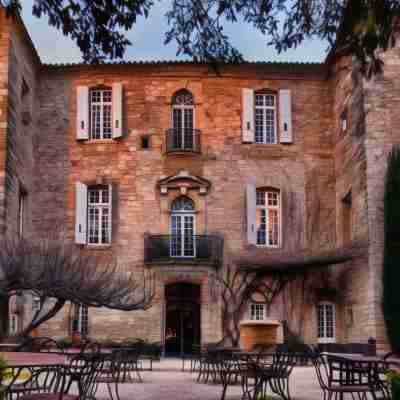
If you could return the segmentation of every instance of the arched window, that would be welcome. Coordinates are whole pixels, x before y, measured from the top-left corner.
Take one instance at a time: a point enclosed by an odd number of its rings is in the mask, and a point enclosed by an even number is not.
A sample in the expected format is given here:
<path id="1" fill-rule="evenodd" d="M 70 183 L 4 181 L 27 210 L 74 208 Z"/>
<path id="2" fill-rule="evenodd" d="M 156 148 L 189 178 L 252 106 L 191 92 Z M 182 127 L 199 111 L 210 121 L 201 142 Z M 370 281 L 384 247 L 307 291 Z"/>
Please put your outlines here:
<path id="1" fill-rule="evenodd" d="M 171 221 L 170 225 L 171 229 L 171 240 L 170 249 L 171 257 L 195 257 L 195 217 L 194 210 L 195 212 L 194 202 L 189 198 L 185 196 L 180 196 L 171 204 Z"/>
<path id="2" fill-rule="evenodd" d="M 182 150 L 191 151 L 195 150 L 194 124 L 195 112 L 195 108 L 193 95 L 185 89 L 182 89 L 174 94 L 172 101 L 172 126 L 173 130 L 170 145 L 172 150 Z"/>
<path id="3" fill-rule="evenodd" d="M 256 218 L 257 240 L 257 245 L 269 247 L 280 247 L 281 213 L 281 198 L 279 190 L 271 188 L 258 188 L 256 191 Z"/>
<path id="4" fill-rule="evenodd" d="M 112 139 L 112 89 L 108 87 L 101 87 L 99 88 L 94 88 L 90 90 L 90 139 Z"/>
<path id="5" fill-rule="evenodd" d="M 254 102 L 255 101 L 254 107 L 255 129 L 255 137 L 254 139 L 256 143 L 267 144 L 277 144 L 276 113 L 276 97 L 273 93 L 265 91 L 255 92 Z"/>
<path id="6" fill-rule="evenodd" d="M 335 304 L 330 302 L 319 302 L 317 305 L 317 335 L 319 343 L 330 343 L 335 342 L 336 314 L 335 309 Z"/>

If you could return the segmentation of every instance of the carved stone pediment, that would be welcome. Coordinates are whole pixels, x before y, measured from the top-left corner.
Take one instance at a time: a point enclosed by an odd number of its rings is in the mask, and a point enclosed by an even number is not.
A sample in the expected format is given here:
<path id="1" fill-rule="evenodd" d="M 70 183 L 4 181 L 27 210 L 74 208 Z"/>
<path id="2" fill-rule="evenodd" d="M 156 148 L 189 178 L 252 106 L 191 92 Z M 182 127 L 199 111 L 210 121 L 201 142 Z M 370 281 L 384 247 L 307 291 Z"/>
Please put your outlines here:
<path id="1" fill-rule="evenodd" d="M 179 190 L 184 196 L 189 191 L 195 190 L 200 194 L 207 194 L 208 191 L 212 183 L 208 180 L 198 176 L 190 175 L 188 171 L 182 170 L 176 175 L 166 177 L 162 177 L 158 182 L 157 185 L 160 189 L 160 193 L 166 195 L 171 190 Z"/>

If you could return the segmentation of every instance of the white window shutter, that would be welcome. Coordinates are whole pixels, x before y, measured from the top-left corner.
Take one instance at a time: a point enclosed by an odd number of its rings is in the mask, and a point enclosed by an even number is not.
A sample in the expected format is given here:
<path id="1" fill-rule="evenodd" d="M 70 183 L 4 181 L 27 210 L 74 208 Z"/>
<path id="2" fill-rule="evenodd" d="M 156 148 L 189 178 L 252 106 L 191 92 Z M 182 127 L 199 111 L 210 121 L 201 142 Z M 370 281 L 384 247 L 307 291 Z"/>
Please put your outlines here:
<path id="1" fill-rule="evenodd" d="M 286 89 L 279 91 L 279 109 L 280 131 L 280 143 L 293 143 L 292 113 L 291 91 Z"/>
<path id="2" fill-rule="evenodd" d="M 88 87 L 84 86 L 77 86 L 77 108 L 76 112 L 77 118 L 77 123 L 76 130 L 77 128 L 76 138 L 79 140 L 84 140 L 89 139 L 89 91 Z"/>
<path id="3" fill-rule="evenodd" d="M 87 220 L 87 186 L 80 182 L 76 182 L 76 207 L 75 230 L 75 243 L 80 244 L 86 244 Z"/>
<path id="4" fill-rule="evenodd" d="M 242 91 L 242 141 L 246 143 L 254 143 L 254 90 L 245 88 Z"/>
<path id="5" fill-rule="evenodd" d="M 118 138 L 122 136 L 122 105 L 123 107 L 122 100 L 122 83 L 114 83 L 112 87 L 112 95 L 113 97 L 112 101 L 113 107 L 113 125 L 112 129 L 113 135 L 112 133 L 113 138 Z"/>
<path id="6" fill-rule="evenodd" d="M 114 185 L 110 184 L 108 185 L 109 197 L 109 214 L 108 218 L 109 234 L 109 242 L 111 245 L 112 241 L 112 222 L 113 220 L 112 215 L 113 211 L 112 207 L 113 201 L 113 189 Z"/>
<path id="7" fill-rule="evenodd" d="M 257 238 L 256 225 L 256 187 L 252 184 L 246 184 L 246 200 L 247 222 L 247 233 L 248 243 L 256 245 Z"/>

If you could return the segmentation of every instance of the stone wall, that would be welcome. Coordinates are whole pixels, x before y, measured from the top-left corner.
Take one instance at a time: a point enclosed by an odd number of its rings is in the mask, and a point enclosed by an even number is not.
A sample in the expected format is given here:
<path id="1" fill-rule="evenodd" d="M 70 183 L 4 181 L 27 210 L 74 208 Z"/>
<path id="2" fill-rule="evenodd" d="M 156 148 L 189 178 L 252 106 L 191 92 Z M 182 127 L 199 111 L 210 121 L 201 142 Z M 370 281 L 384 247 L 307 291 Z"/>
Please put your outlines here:
<path id="1" fill-rule="evenodd" d="M 347 245 L 352 241 L 363 241 L 367 247 L 369 237 L 368 226 L 368 214 L 366 188 L 365 120 L 364 103 L 364 93 L 363 82 L 357 69 L 350 58 L 341 58 L 333 65 L 331 83 L 334 96 L 333 112 L 335 168 L 336 216 L 336 231 L 339 245 Z M 369 308 L 368 304 L 369 292 L 369 280 L 366 271 L 368 267 L 368 259 L 366 255 L 343 267 L 335 269 L 334 275 L 336 282 L 339 282 L 343 296 L 341 300 L 343 315 L 344 339 L 350 342 L 365 342 L 370 335 L 367 328 L 367 321 L 369 317 Z M 342 117 L 346 119 L 346 130 L 342 128 Z M 346 210 L 349 206 L 345 201 L 351 201 L 350 210 L 347 214 Z"/>
<path id="2" fill-rule="evenodd" d="M 149 232 L 155 234 L 168 233 L 168 219 L 163 216 L 162 201 L 157 182 L 162 176 L 174 174 L 182 170 L 209 180 L 212 186 L 208 194 L 204 196 L 199 211 L 204 213 L 204 221 L 199 225 L 197 233 L 219 233 L 225 237 L 225 267 L 233 267 L 232 260 L 248 248 L 246 233 L 245 187 L 250 181 L 258 186 L 272 186 L 283 190 L 283 245 L 281 249 L 267 251 L 279 253 L 301 249 L 313 244 L 316 248 L 327 247 L 335 240 L 335 193 L 332 145 L 331 98 L 324 71 L 314 66 L 290 70 L 286 65 L 229 67 L 218 78 L 213 70 L 203 66 L 177 64 L 172 67 L 167 65 L 83 67 L 60 68 L 46 67 L 41 76 L 39 124 L 37 189 L 40 194 L 34 216 L 38 236 L 46 236 L 53 227 L 64 227 L 69 242 L 74 240 L 75 206 L 75 182 L 80 181 L 87 184 L 110 183 L 118 190 L 112 194 L 118 200 L 114 207 L 112 245 L 97 249 L 85 248 L 89 254 L 110 255 L 133 270 L 141 272 L 143 268 L 144 233 Z M 202 282 L 202 333 L 204 342 L 220 339 L 221 331 L 219 312 L 210 309 L 208 279 L 211 268 L 156 266 L 159 285 L 155 305 L 145 312 L 122 313 L 103 310 L 90 310 L 90 335 L 100 337 L 144 337 L 160 340 L 162 330 L 164 285 L 173 281 Z M 241 88 L 278 90 L 284 88 L 292 90 L 295 143 L 289 145 L 271 145 L 241 144 Z M 122 139 L 80 142 L 76 140 L 76 86 L 111 85 L 115 82 L 123 83 L 124 135 Z M 165 132 L 170 126 L 171 98 L 176 91 L 185 87 L 193 93 L 196 105 L 196 127 L 202 131 L 202 154 L 198 156 L 172 156 L 165 153 Z M 60 336 L 64 334 L 66 310 L 56 323 L 51 322 L 52 332 Z M 140 135 L 151 134 L 151 150 L 140 150 Z M 59 325 L 61 330 L 54 332 L 53 325 Z M 55 206 L 48 210 L 49 201 Z M 315 198 L 319 204 L 315 212 Z"/>
<path id="3" fill-rule="evenodd" d="M 367 163 L 367 190 L 368 212 L 368 226 L 370 234 L 369 261 L 369 289 L 370 293 L 369 308 L 368 328 L 372 336 L 377 338 L 378 346 L 383 349 L 387 349 L 387 341 L 382 313 L 382 275 L 384 236 L 383 212 L 384 180 L 387 164 L 387 157 L 392 148 L 400 145 L 400 137 L 398 133 L 400 128 L 400 116 L 399 112 L 400 86 L 399 82 L 400 66 L 400 49 L 398 45 L 393 49 L 388 51 L 381 56 L 384 62 L 384 72 L 370 80 L 364 82 L 365 91 L 366 127 L 366 139 L 365 143 Z"/>
<path id="4" fill-rule="evenodd" d="M 4 10 L 0 9 L 0 147 L 1 151 L 0 156 L 0 231 L 4 233 L 5 225 L 4 217 L 5 215 L 5 173 L 6 151 L 8 108 L 8 88 L 9 60 L 11 28 L 10 20 L 6 18 Z"/>
<path id="5" fill-rule="evenodd" d="M 35 175 L 35 167 L 33 151 L 36 133 L 35 106 L 36 85 L 39 79 L 38 71 L 40 62 L 22 22 L 19 18 L 6 18 L 4 10 L 0 8 L 0 134 L 1 138 L 0 171 L 0 228 L 1 236 L 16 237 L 20 234 L 19 205 L 19 197 L 21 192 L 25 193 L 23 225 L 23 237 L 30 237 L 32 233 L 32 227 L 31 218 L 34 190 L 33 180 Z M 23 307 L 17 317 L 20 329 L 29 317 L 29 312 L 23 312 Z M 7 326 L 8 313 L 2 313 L 2 326 Z M 4 304 L 3 311 L 8 308 L 6 299 Z M 22 298 L 17 303 L 24 302 Z"/>

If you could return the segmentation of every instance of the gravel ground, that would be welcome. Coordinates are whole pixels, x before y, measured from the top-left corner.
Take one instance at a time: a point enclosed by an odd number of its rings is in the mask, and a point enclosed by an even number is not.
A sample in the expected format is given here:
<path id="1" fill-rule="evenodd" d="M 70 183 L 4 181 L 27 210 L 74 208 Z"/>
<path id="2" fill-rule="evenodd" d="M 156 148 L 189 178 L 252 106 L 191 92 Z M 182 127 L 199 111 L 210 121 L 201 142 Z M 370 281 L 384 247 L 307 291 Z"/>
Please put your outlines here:
<path id="1" fill-rule="evenodd" d="M 161 361 L 153 364 L 153 371 L 146 371 L 142 373 L 143 383 L 120 384 L 120 396 L 121 400 L 220 400 L 222 386 L 217 384 L 196 383 L 196 374 L 181 371 L 181 360 L 175 359 L 165 359 Z M 293 371 L 290 381 L 291 383 L 291 392 L 293 400 L 318 400 L 322 399 L 322 393 L 318 385 L 313 367 L 296 367 Z M 226 400 L 241 400 L 241 386 L 229 386 L 227 393 Z M 96 397 L 101 400 L 109 399 L 108 391 L 105 385 L 101 385 Z M 271 395 L 271 399 L 276 398 Z"/>

